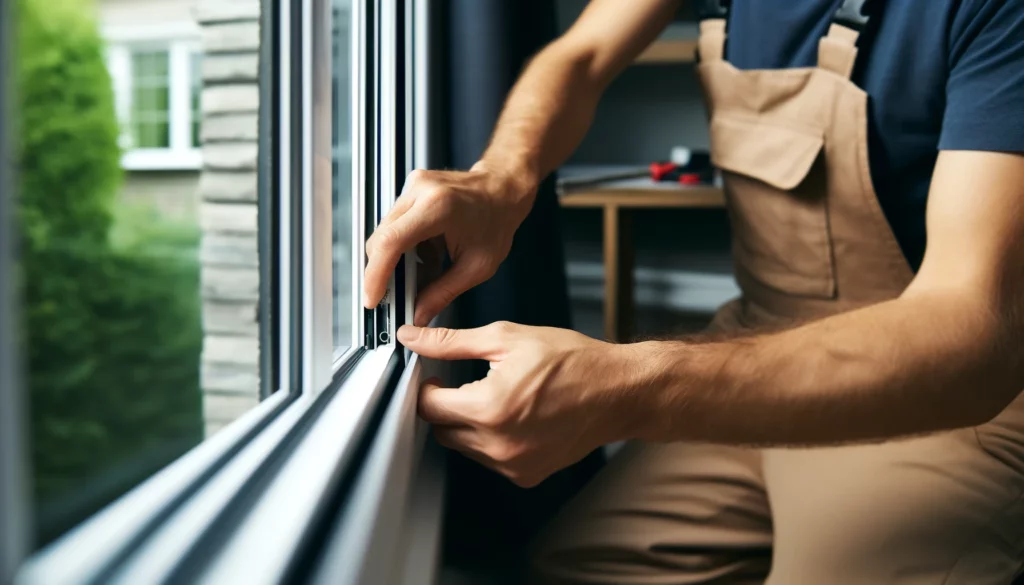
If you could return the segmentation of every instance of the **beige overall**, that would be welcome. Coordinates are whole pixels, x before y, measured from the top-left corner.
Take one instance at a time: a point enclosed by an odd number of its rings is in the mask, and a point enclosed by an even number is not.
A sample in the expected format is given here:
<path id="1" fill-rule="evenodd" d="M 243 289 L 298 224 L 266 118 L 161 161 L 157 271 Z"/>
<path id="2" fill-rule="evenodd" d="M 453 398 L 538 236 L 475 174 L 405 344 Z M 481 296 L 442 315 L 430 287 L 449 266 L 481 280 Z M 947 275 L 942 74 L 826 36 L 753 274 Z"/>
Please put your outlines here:
<path id="1" fill-rule="evenodd" d="M 980 427 L 879 444 L 811 449 L 759 450 L 696 444 L 633 444 L 625 448 L 562 514 L 543 539 L 535 557 L 533 583 L 670 584 L 701 583 L 795 585 L 981 585 L 1009 583 L 1022 564 L 1024 538 L 1024 402 L 1020 398 L 993 421 Z M 867 144 L 867 95 L 849 80 L 857 53 L 855 31 L 835 23 L 820 42 L 817 68 L 739 71 L 723 59 L 725 20 L 702 21 L 699 70 L 710 112 L 712 158 L 724 174 L 736 269 L 743 296 L 720 310 L 712 327 L 726 331 L 782 325 L 823 317 L 899 296 L 913 276 L 881 210 L 871 182 Z"/>

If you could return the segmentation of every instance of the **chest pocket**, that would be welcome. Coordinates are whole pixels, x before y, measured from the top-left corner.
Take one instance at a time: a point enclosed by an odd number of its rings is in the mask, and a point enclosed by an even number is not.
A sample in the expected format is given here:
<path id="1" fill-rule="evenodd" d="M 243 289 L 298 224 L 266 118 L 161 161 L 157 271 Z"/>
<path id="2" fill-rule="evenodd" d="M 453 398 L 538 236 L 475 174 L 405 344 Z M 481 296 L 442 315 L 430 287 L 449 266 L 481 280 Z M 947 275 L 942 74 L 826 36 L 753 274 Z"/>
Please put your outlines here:
<path id="1" fill-rule="evenodd" d="M 727 203 L 733 235 L 733 256 L 737 272 L 743 272 L 766 286 L 791 295 L 815 298 L 833 298 L 837 292 L 827 206 L 827 179 L 823 155 L 823 136 L 716 113 L 710 124 L 712 161 L 723 173 Z"/>

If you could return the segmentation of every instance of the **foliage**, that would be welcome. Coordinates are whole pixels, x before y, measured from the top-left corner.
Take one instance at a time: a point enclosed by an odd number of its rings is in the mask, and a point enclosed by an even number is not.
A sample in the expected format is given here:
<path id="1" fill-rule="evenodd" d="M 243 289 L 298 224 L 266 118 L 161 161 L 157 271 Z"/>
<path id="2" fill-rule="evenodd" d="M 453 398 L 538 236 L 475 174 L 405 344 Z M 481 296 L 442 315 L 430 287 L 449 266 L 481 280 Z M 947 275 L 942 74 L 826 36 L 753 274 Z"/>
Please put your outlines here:
<path id="1" fill-rule="evenodd" d="M 201 407 L 198 376 L 201 335 L 196 231 L 116 206 L 121 179 L 120 153 L 112 87 L 92 13 L 94 7 L 81 0 L 19 0 L 18 12 L 20 183 L 18 208 L 22 233 L 21 276 L 25 309 L 25 337 L 36 497 L 41 515 L 47 517 L 47 502 L 58 502 L 64 507 L 57 522 L 66 526 L 117 496 L 149 472 L 173 459 L 201 437 Z"/>

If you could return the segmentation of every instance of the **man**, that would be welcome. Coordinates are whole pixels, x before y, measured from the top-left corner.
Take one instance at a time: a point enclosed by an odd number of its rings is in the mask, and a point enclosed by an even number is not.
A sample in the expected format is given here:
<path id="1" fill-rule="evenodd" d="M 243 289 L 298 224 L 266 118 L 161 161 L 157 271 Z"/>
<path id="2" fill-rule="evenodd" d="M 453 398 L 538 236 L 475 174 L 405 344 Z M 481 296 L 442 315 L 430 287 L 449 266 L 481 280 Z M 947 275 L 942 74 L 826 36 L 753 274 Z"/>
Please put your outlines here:
<path id="1" fill-rule="evenodd" d="M 701 26 L 699 74 L 709 106 L 712 159 L 723 171 L 734 240 L 733 252 L 743 297 L 721 309 L 707 338 L 611 345 L 568 331 L 503 324 L 462 331 L 405 327 L 398 334 L 404 345 L 429 358 L 490 360 L 489 377 L 458 389 L 425 384 L 419 409 L 443 443 L 529 487 L 609 441 L 634 440 L 568 508 L 539 548 L 535 581 L 586 583 L 954 584 L 1008 583 L 1024 563 L 1024 400 L 1016 400 L 1024 384 L 1024 125 L 1024 2 L 989 0 L 889 0 L 860 11 L 863 0 L 734 0 L 728 9 L 715 4 Z M 506 255 L 540 180 L 566 159 L 585 133 L 603 89 L 657 36 L 678 7 L 672 0 L 593 0 L 572 29 L 535 57 L 512 92 L 486 153 L 468 172 L 416 171 L 394 209 L 367 244 L 366 303 L 376 304 L 401 253 L 428 239 L 442 238 L 453 260 L 451 269 L 420 294 L 414 322 L 421 327 L 465 290 L 487 279 Z"/>

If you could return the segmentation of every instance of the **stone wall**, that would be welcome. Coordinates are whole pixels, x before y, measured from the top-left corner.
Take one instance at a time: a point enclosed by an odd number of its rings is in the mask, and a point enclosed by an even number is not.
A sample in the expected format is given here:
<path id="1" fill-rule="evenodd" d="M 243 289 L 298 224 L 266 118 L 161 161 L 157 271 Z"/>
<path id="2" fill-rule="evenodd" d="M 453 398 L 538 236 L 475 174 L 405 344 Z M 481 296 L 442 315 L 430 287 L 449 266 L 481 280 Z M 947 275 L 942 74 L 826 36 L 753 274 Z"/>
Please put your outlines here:
<path id="1" fill-rule="evenodd" d="M 259 402 L 259 329 L 258 325 L 259 265 L 257 242 L 257 152 L 259 89 L 258 66 L 260 4 L 258 0 L 197 0 L 193 11 L 202 29 L 203 42 L 202 141 L 203 167 L 199 182 L 199 217 L 202 230 L 201 258 L 204 339 L 201 376 L 206 432 L 209 436 Z"/>

